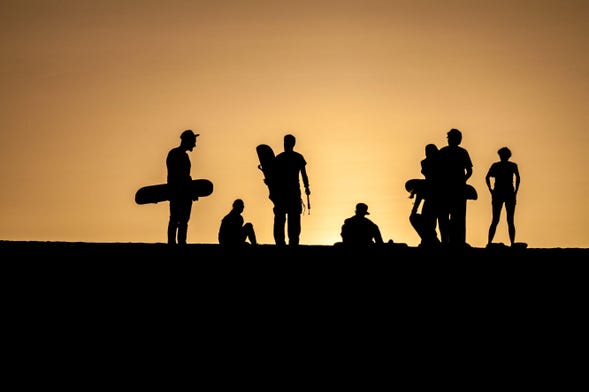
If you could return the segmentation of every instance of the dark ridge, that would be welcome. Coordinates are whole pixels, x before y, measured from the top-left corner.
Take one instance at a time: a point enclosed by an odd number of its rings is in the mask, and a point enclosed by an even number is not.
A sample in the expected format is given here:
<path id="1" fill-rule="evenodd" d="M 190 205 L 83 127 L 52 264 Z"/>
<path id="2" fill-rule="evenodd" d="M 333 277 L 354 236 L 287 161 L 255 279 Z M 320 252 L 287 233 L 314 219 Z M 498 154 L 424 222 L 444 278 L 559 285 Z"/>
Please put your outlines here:
<path id="1" fill-rule="evenodd" d="M 163 243 L 109 243 L 0 241 L 0 260 L 9 284 L 14 280 L 34 289 L 41 287 L 59 290 L 65 287 L 76 287 L 72 293 L 92 287 L 99 292 L 138 290 L 144 292 L 155 290 L 196 290 L 250 293 L 260 290 L 270 293 L 286 291 L 303 295 L 315 290 L 344 292 L 355 291 L 403 290 L 416 294 L 441 290 L 446 293 L 456 290 L 478 291 L 484 289 L 496 294 L 525 288 L 544 291 L 559 288 L 566 291 L 584 288 L 589 266 L 589 248 L 540 248 L 512 249 L 508 247 L 452 249 L 426 249 L 398 244 L 387 244 L 381 247 L 362 251 L 335 246 L 303 245 L 293 248 L 268 245 L 249 246 L 238 249 L 226 249 L 217 244 L 189 244 L 183 247 L 171 247 Z"/>
<path id="2" fill-rule="evenodd" d="M 103 243 L 81 242 L 6 241 L 0 241 L 0 255 L 4 260 L 13 259 L 40 258 L 33 261 L 47 260 L 52 262 L 69 259 L 97 263 L 125 262 L 134 263 L 175 260 L 191 263 L 200 262 L 216 262 L 231 263 L 237 260 L 250 263 L 264 261 L 296 261 L 306 264 L 311 263 L 315 265 L 329 263 L 372 262 L 376 261 L 391 262 L 425 262 L 438 261 L 444 263 L 456 261 L 494 261 L 500 263 L 552 261 L 550 262 L 581 261 L 589 261 L 589 248 L 512 248 L 505 246 L 486 248 L 471 247 L 458 249 L 438 248 L 431 249 L 407 246 L 406 244 L 386 244 L 382 246 L 364 250 L 349 249 L 341 246 L 319 245 L 300 245 L 295 248 L 267 245 L 247 246 L 237 249 L 226 249 L 217 244 L 189 244 L 182 247 L 172 247 L 163 243 Z"/>
<path id="3" fill-rule="evenodd" d="M 60 338 L 51 341 L 105 341 L 100 338 L 126 345 L 129 336 L 139 336 L 142 347 L 155 336 L 174 339 L 177 330 L 198 335 L 198 342 L 222 335 L 208 343 L 223 341 L 229 336 L 241 336 L 254 344 L 278 335 L 288 327 L 320 340 L 322 336 L 339 336 L 337 331 L 346 331 L 344 340 L 358 331 L 363 340 L 373 338 L 375 347 L 387 338 L 411 346 L 425 339 L 439 339 L 454 347 L 457 337 L 469 336 L 468 341 L 487 340 L 489 335 L 517 339 L 541 328 L 548 334 L 555 326 L 576 325 L 586 306 L 589 250 L 560 248 L 429 250 L 397 244 L 362 252 L 334 246 L 302 245 L 294 249 L 263 245 L 235 250 L 225 249 L 216 244 L 190 244 L 183 248 L 172 248 L 165 244 L 0 241 L 0 254 L 5 302 L 4 315 L 30 338 L 42 330 Z M 482 337 L 476 332 L 486 328 L 490 329 Z"/>

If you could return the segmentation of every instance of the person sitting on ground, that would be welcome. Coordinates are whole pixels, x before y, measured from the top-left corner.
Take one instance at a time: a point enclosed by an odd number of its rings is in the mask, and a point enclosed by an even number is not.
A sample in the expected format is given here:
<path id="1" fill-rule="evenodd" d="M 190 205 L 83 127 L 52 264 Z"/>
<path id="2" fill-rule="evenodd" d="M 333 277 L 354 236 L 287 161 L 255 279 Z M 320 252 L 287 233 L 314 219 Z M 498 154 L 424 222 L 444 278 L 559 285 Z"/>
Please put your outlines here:
<path id="1" fill-rule="evenodd" d="M 244 210 L 244 201 L 241 199 L 237 199 L 233 202 L 231 211 L 222 219 L 218 234 L 218 238 L 219 244 L 226 246 L 241 246 L 247 244 L 247 239 L 251 245 L 257 245 L 257 242 L 253 224 L 249 222 L 244 224 L 244 220 L 242 213 Z"/>
<path id="2" fill-rule="evenodd" d="M 369 215 L 368 206 L 364 203 L 357 203 L 354 216 L 345 219 L 341 229 L 341 235 L 344 246 L 365 247 L 376 245 L 381 245 L 384 243 L 382 237 L 379 227 L 372 221 L 365 216 Z"/>

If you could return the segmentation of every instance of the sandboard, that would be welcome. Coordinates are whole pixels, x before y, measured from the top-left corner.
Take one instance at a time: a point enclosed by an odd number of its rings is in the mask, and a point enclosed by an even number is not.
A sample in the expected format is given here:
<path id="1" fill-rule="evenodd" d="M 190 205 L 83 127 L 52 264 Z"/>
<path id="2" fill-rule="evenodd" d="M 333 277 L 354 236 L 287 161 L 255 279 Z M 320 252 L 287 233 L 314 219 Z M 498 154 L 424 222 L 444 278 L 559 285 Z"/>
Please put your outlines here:
<path id="1" fill-rule="evenodd" d="M 259 144 L 256 148 L 257 155 L 259 160 L 258 168 L 263 172 L 264 176 L 264 183 L 268 186 L 269 192 L 269 197 L 272 201 L 273 197 L 273 177 L 274 165 L 275 154 L 273 150 L 270 145 L 264 144 Z"/>
<path id="2" fill-rule="evenodd" d="M 473 186 L 469 184 L 465 184 L 465 198 L 468 200 L 476 200 L 478 199 L 478 195 L 476 190 Z"/>
<path id="3" fill-rule="evenodd" d="M 406 191 L 412 193 L 417 194 L 421 193 L 425 190 L 426 180 L 424 179 L 410 179 L 405 182 L 405 187 Z"/>
<path id="4" fill-rule="evenodd" d="M 405 182 L 405 188 L 407 192 L 418 194 L 425 191 L 426 183 L 426 179 L 410 179 Z M 465 199 L 470 200 L 478 200 L 478 195 L 476 190 L 473 186 L 469 184 L 465 184 Z"/>
<path id="5" fill-rule="evenodd" d="M 167 184 L 157 184 L 142 187 L 135 193 L 135 202 L 140 205 L 169 201 L 169 189 Z M 191 181 L 190 193 L 193 199 L 200 197 L 205 197 L 211 195 L 213 191 L 213 183 L 207 179 L 195 179 Z"/>

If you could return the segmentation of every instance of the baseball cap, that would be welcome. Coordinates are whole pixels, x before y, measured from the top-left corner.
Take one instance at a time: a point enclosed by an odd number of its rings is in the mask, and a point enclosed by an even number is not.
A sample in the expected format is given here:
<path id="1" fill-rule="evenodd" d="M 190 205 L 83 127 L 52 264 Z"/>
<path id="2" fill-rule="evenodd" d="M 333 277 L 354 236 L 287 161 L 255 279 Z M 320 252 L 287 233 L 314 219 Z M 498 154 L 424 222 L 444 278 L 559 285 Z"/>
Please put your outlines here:
<path id="1" fill-rule="evenodd" d="M 365 215 L 369 215 L 368 208 L 367 204 L 363 203 L 358 203 L 356 206 L 356 212 Z"/>
<path id="2" fill-rule="evenodd" d="M 200 134 L 195 133 L 191 130 L 190 129 L 183 131 L 181 135 L 180 136 L 181 139 L 195 138 L 199 136 Z"/>

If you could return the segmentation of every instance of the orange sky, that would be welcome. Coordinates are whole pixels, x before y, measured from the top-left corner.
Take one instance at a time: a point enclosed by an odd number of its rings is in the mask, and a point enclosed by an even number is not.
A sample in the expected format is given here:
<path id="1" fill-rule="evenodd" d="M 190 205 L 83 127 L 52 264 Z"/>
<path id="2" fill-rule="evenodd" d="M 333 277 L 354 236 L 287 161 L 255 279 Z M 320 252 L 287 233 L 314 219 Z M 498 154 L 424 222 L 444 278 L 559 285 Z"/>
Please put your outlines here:
<path id="1" fill-rule="evenodd" d="M 280 153 L 283 134 L 292 133 L 298 138 L 295 149 L 306 157 L 312 193 L 310 214 L 303 215 L 301 244 L 331 244 L 338 240 L 342 221 L 353 213 L 356 202 L 365 202 L 385 238 L 415 246 L 420 239 L 407 221 L 412 204 L 403 186 L 405 180 L 421 176 L 419 164 L 428 143 L 444 146 L 448 129 L 459 128 L 474 164 L 471 182 L 479 192 L 479 200 L 469 201 L 467 215 L 467 242 L 474 246 L 485 246 L 492 207 L 483 178 L 501 146 L 509 146 L 522 177 L 516 213 L 517 239 L 534 247 L 589 247 L 588 206 L 589 131 L 589 58 L 586 41 L 589 34 L 589 1 L 345 1 L 70 1 L 0 0 L 1 83 L 0 206 L 0 240 L 111 242 L 166 242 L 168 204 L 135 205 L 134 192 L 141 186 L 165 182 L 165 155 L 178 144 L 180 131 L 190 128 L 202 133 L 192 154 L 192 178 L 207 178 L 215 183 L 214 193 L 194 204 L 188 237 L 189 243 L 216 243 L 220 220 L 237 197 L 245 200 L 244 218 L 254 224 L 260 243 L 272 244 L 272 207 L 258 167 L 255 145 L 266 142 Z M 494 241 L 509 243 L 504 214 Z"/>

